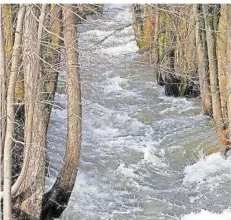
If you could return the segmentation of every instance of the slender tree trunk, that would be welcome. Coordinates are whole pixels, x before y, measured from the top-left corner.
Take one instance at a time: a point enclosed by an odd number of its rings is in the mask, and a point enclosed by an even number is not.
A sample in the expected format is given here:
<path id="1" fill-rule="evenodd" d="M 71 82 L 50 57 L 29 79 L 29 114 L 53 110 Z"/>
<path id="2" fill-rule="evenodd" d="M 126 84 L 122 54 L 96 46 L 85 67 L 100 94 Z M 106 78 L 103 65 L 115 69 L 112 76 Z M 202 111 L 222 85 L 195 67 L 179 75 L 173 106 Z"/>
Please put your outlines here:
<path id="1" fill-rule="evenodd" d="M 213 116 L 215 121 L 216 127 L 216 129 L 220 140 L 225 146 L 227 143 L 227 139 L 225 131 L 223 125 L 223 121 L 221 107 L 219 88 L 218 73 L 217 55 L 216 52 L 216 37 L 217 25 L 219 17 L 218 13 L 219 7 L 218 5 L 202 5 L 203 12 L 205 21 L 206 34 L 208 51 L 209 66 L 210 76 L 210 80 L 211 90 L 212 100 Z"/>
<path id="2" fill-rule="evenodd" d="M 161 71 L 160 72 L 158 66 L 160 62 L 159 52 L 159 48 L 163 46 L 159 45 L 160 27 L 160 14 L 158 5 L 156 5 L 155 12 L 155 26 L 154 35 L 154 39 L 153 44 L 154 42 L 153 53 L 153 57 L 155 68 L 157 84 L 162 86 L 164 85 L 164 81 L 162 76 Z"/>
<path id="3" fill-rule="evenodd" d="M 4 147 L 5 138 L 6 130 L 6 106 L 7 86 L 7 63 L 8 65 L 7 58 L 7 51 L 11 49 L 10 46 L 8 48 L 9 42 L 10 38 L 11 40 L 11 35 L 9 35 L 9 25 L 6 20 L 9 18 L 9 14 L 7 12 L 7 7 L 8 9 L 10 5 L 7 4 L 1 5 L 1 10 L 2 18 L 1 16 L 2 30 L 2 39 L 1 43 L 3 44 L 4 58 L 4 62 L 5 62 L 2 67 L 3 68 L 6 70 L 0 73 L 2 73 L 1 78 L 1 93 L 2 97 L 1 102 L 1 137 L 2 147 L 1 154 L 3 153 Z M 1 166 L 1 170 L 3 167 L 4 166 Z M 6 42 L 7 40 L 8 44 Z M 6 30 L 6 34 L 5 32 Z"/>
<path id="4" fill-rule="evenodd" d="M 158 40 L 160 29 L 160 20 L 158 4 L 151 6 L 154 8 L 152 9 L 154 14 L 155 15 L 151 15 L 155 17 L 154 22 L 154 28 L 153 45 L 153 49 L 152 53 L 153 57 L 153 61 L 155 65 L 156 66 L 157 66 L 158 60 Z"/>
<path id="5" fill-rule="evenodd" d="M 219 87 L 220 95 L 221 109 L 223 121 L 223 128 L 226 130 L 228 127 L 227 103 L 227 75 L 226 77 L 227 69 L 227 33 L 226 33 L 229 28 L 228 23 L 227 25 L 228 20 L 227 13 L 227 5 L 222 4 L 220 7 L 220 15 L 219 22 L 217 27 L 216 46 L 218 70 Z"/>
<path id="6" fill-rule="evenodd" d="M 45 51 L 43 59 L 47 62 L 42 64 L 43 71 L 43 75 L 45 80 L 45 94 L 46 110 L 45 108 L 46 114 L 45 113 L 46 119 L 45 118 L 46 123 L 46 134 L 48 129 L 48 128 L 55 94 L 57 88 L 58 74 L 60 66 L 60 62 L 61 52 L 60 53 L 61 42 L 58 36 L 60 36 L 61 32 L 61 6 L 56 4 L 51 4 L 50 7 L 50 12 L 49 29 L 51 32 L 51 34 L 47 40 L 50 42 L 50 47 L 45 48 L 44 46 L 43 50 Z M 49 159 L 47 155 L 46 156 L 46 172 L 47 174 L 49 163 Z"/>
<path id="7" fill-rule="evenodd" d="M 44 58 L 49 65 L 50 66 L 45 66 L 49 71 L 48 73 L 44 73 L 45 81 L 45 83 L 46 101 L 49 104 L 46 106 L 46 110 L 47 114 L 46 113 L 47 129 L 48 127 L 49 121 L 53 103 L 57 86 L 58 75 L 60 60 L 60 40 L 58 36 L 60 36 L 61 28 L 61 9 L 60 5 L 55 4 L 51 4 L 50 9 L 51 10 L 50 15 L 50 30 L 52 33 L 49 40 L 50 40 L 51 46 L 52 47 L 47 48 L 47 51 Z"/>
<path id="8" fill-rule="evenodd" d="M 132 13 L 133 21 L 133 25 L 134 33 L 137 44 L 139 48 L 142 48 L 143 34 L 144 36 L 143 31 L 143 15 L 142 15 L 143 13 L 141 7 L 141 5 L 139 4 L 133 4 Z"/>
<path id="9" fill-rule="evenodd" d="M 12 5 L 10 4 L 3 4 L 2 9 L 3 25 L 4 31 L 5 45 L 6 63 L 7 67 L 6 65 L 8 76 L 10 73 L 10 66 L 12 54 L 13 46 L 12 29 L 13 31 L 12 24 L 13 17 L 12 10 Z"/>
<path id="10" fill-rule="evenodd" d="M 146 4 L 144 10 L 144 16 L 145 18 L 143 27 L 143 31 L 144 35 L 140 45 L 143 52 L 144 51 L 150 51 L 152 49 L 153 39 L 153 21 L 152 6 L 151 6 L 148 4 Z"/>
<path id="11" fill-rule="evenodd" d="M 15 89 L 17 80 L 18 72 L 19 74 L 20 59 L 20 55 L 22 42 L 23 26 L 25 14 L 25 5 L 21 5 L 19 10 L 18 13 L 18 17 L 17 22 L 15 35 L 14 40 L 14 45 L 13 47 L 12 58 L 11 73 L 10 78 L 13 78 L 14 88 L 12 88 L 11 95 L 12 102 L 14 102 L 15 94 Z M 12 104 L 11 109 L 11 114 L 10 118 L 12 117 L 14 118 L 15 116 L 14 107 Z M 12 133 L 12 138 L 13 136 L 14 124 L 14 120 L 12 124 L 13 128 Z M 10 192 L 14 194 L 14 186 L 12 191 Z M 8 113 L 8 117 L 9 119 L 9 115 Z M 10 86 L 10 81 L 9 84 Z M 9 96 L 9 91 L 8 94 Z"/>
<path id="12" fill-rule="evenodd" d="M 43 202 L 43 212 L 41 216 L 41 220 L 48 220 L 52 218 L 52 217 L 56 218 L 60 216 L 64 210 L 68 202 L 75 183 L 76 178 L 77 174 L 80 154 L 81 142 L 81 119 L 82 115 L 81 94 L 80 77 L 78 69 L 78 64 L 77 39 L 76 16 L 72 13 L 73 7 L 72 5 L 63 5 L 63 25 L 64 41 L 66 52 L 67 78 L 67 99 L 68 97 L 67 106 L 67 123 L 68 121 L 67 130 L 67 144 L 64 159 L 64 164 L 55 183 L 50 192 L 45 195 Z"/>
<path id="13" fill-rule="evenodd" d="M 18 14 L 17 26 L 17 30 L 15 38 L 15 42 L 13 50 L 12 62 L 12 66 L 11 73 L 9 77 L 9 82 L 7 94 L 7 115 L 6 134 L 4 148 L 4 185 L 3 190 L 4 194 L 3 199 L 4 204 L 3 208 L 3 212 L 4 220 L 12 219 L 12 212 L 11 193 L 11 189 L 12 167 L 12 153 L 11 155 L 12 150 L 14 125 L 14 94 L 17 77 L 18 69 L 19 57 L 21 42 L 21 35 L 24 15 L 25 11 L 24 6 L 21 6 L 21 7 Z"/>
<path id="14" fill-rule="evenodd" d="M 227 40 L 227 104 L 228 122 L 229 126 L 228 127 L 228 134 L 229 144 L 231 141 L 231 5 L 226 6 L 228 7 L 227 18 L 228 16 L 228 23 Z"/>
<path id="15" fill-rule="evenodd" d="M 197 53 L 198 71 L 199 77 L 200 89 L 202 100 L 202 107 L 203 113 L 207 115 L 212 116 L 212 104 L 210 86 L 209 68 L 208 66 L 207 45 L 205 31 L 205 26 L 203 14 L 201 5 L 195 5 L 195 15 L 197 19 L 196 28 L 196 35 Z"/>
<path id="16" fill-rule="evenodd" d="M 0 93 L 0 108 L 1 126 L 1 131 L 0 150 L 0 191 L 2 191 L 2 155 L 4 143 L 3 136 L 4 129 L 3 128 L 5 125 L 3 123 L 5 116 L 6 115 L 2 113 L 5 112 L 3 106 L 5 106 L 5 82 L 6 74 L 5 57 L 4 38 L 3 28 L 2 17 L 2 6 L 0 3 L 0 84 L 1 88 Z M 0 197 L 0 220 L 2 220 L 2 200 Z"/>
<path id="17" fill-rule="evenodd" d="M 176 35 L 172 29 L 171 26 L 172 17 L 170 13 L 168 14 L 166 14 L 165 27 L 167 31 L 166 33 L 165 44 L 165 51 L 164 51 L 166 58 L 166 63 L 164 63 L 166 69 L 165 78 L 165 95 L 170 96 L 178 97 L 180 94 L 179 88 L 180 82 L 179 75 L 178 77 L 175 73 L 175 63 L 176 47 L 177 43 L 176 39 Z M 171 11 L 171 8 L 168 10 Z"/>
<path id="18" fill-rule="evenodd" d="M 162 86 L 165 85 L 166 81 L 166 73 L 164 70 L 166 66 L 167 57 L 166 52 L 167 36 L 166 19 L 167 19 L 166 12 L 162 10 L 162 5 L 159 5 L 159 33 L 157 45 L 158 47 L 158 57 L 157 66 L 158 70 L 157 74 L 157 80 L 159 77 L 158 84 Z"/>

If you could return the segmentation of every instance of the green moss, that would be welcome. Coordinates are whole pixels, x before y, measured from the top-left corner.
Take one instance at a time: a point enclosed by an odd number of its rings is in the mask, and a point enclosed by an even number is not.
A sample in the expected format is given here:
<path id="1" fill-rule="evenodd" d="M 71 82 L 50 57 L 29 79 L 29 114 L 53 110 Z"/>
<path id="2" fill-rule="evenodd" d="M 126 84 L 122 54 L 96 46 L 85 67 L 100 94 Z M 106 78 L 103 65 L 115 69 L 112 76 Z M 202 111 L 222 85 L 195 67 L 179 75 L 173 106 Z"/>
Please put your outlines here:
<path id="1" fill-rule="evenodd" d="M 159 47 L 159 56 L 160 60 L 162 60 L 164 55 L 164 51 L 165 37 L 165 33 L 162 33 L 161 35 L 160 33 L 158 45 Z"/>
<path id="2" fill-rule="evenodd" d="M 22 101 L 24 98 L 24 86 L 23 77 L 21 76 L 17 81 L 15 89 L 15 99 L 18 101 Z"/>
<path id="3" fill-rule="evenodd" d="M 212 23 L 213 22 L 217 22 L 219 17 L 216 15 L 212 14 L 208 14 L 206 17 L 206 19 L 207 21 Z"/>
<path id="4" fill-rule="evenodd" d="M 183 75 L 180 80 L 179 91 L 181 96 L 183 96 L 187 87 L 187 82 L 186 73 L 184 77 Z"/>

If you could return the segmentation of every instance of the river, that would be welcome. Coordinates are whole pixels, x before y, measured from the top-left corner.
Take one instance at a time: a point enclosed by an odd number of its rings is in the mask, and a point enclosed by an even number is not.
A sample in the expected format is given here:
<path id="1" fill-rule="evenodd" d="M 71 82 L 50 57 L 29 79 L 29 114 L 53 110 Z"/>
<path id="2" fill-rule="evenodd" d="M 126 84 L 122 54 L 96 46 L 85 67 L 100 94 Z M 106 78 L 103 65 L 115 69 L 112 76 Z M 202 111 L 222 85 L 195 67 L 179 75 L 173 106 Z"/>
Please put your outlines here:
<path id="1" fill-rule="evenodd" d="M 204 218 L 203 220 L 216 216 L 226 219 L 231 219 L 230 205 L 231 189 L 231 158 L 224 159 L 220 154 L 216 154 L 204 157 L 202 151 L 204 146 L 217 145 L 216 136 L 212 120 L 201 114 L 199 99 L 193 99 L 166 97 L 163 88 L 156 84 L 153 68 L 142 55 L 138 55 L 138 48 L 135 41 L 132 26 L 131 5 L 105 5 L 103 14 L 98 18 L 79 25 L 79 44 L 81 79 L 83 98 L 83 122 L 82 147 L 79 171 L 75 186 L 69 203 L 61 219 L 66 220 L 166 220 L 180 219 L 189 220 Z M 66 130 L 66 96 L 60 92 L 55 95 L 60 107 L 52 109 L 52 116 L 48 134 L 50 163 L 49 172 L 50 176 L 47 180 L 47 188 L 51 185 L 61 165 L 61 160 L 65 146 Z M 65 72 L 59 76 L 59 91 L 65 84 Z M 123 28 L 99 44 L 97 43 L 119 28 Z"/>

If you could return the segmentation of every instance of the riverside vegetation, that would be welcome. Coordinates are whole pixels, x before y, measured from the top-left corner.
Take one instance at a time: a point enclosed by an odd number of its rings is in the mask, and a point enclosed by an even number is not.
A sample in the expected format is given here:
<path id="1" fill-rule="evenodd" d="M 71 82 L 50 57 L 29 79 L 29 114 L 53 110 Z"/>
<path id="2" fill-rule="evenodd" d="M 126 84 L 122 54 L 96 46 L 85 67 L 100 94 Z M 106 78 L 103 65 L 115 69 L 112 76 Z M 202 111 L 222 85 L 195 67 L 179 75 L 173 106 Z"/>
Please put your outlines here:
<path id="1" fill-rule="evenodd" d="M 231 85 L 231 9 L 230 5 L 213 4 L 177 5 L 158 4 L 140 5 L 135 4 L 133 7 L 133 25 L 137 42 L 141 53 L 149 52 L 150 56 L 150 61 L 154 64 L 157 83 L 165 88 L 165 94 L 168 96 L 183 96 L 196 97 L 200 95 L 203 113 L 214 118 L 217 133 L 222 147 L 216 150 L 222 150 L 226 153 L 230 149 L 231 129 L 231 95 L 230 97 Z"/>
<path id="2" fill-rule="evenodd" d="M 84 20 L 87 15 L 100 11 L 101 6 L 93 5 L 69 5 L 47 4 L 0 4 L 0 11 L 1 31 L 0 35 L 1 97 L 1 146 L 0 150 L 1 176 L 1 193 L 0 219 L 8 220 L 15 219 L 50 219 L 60 216 L 65 209 L 71 194 L 75 181 L 78 169 L 81 141 L 81 119 L 82 115 L 81 94 L 77 46 L 77 31 L 76 26 Z M 61 69 L 65 69 L 67 74 L 66 91 L 68 97 L 67 102 L 68 109 L 67 114 L 67 121 L 66 148 L 61 169 L 53 186 L 49 191 L 45 193 L 45 180 L 47 164 L 47 132 L 57 84 L 58 74 Z M 65 53 L 65 59 L 61 61 L 61 53 Z"/>

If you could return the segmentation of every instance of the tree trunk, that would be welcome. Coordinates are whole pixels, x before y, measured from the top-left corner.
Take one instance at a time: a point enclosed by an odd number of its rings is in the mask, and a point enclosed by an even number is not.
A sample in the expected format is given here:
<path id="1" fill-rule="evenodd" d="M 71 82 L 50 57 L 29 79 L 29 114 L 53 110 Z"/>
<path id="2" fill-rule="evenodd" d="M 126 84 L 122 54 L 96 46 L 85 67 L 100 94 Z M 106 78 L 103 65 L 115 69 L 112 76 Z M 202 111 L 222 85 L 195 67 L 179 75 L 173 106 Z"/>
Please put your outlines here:
<path id="1" fill-rule="evenodd" d="M 167 69 L 168 72 L 166 74 L 167 76 L 165 78 L 165 95 L 168 96 L 172 96 L 176 97 L 180 96 L 179 86 L 180 82 L 178 77 L 175 74 L 174 69 L 175 51 L 173 48 L 176 48 L 173 46 L 171 47 L 174 47 L 169 49 L 168 56 L 169 61 Z"/>
<path id="2" fill-rule="evenodd" d="M 12 9 L 12 5 L 10 4 L 3 4 L 2 7 L 3 26 L 4 30 L 5 46 L 6 61 L 6 65 L 8 76 L 10 73 L 10 66 L 12 54 L 13 44 L 12 32 L 13 28 L 12 22 L 13 18 Z"/>
<path id="3" fill-rule="evenodd" d="M 159 13 L 159 18 L 160 22 L 159 26 L 160 26 L 159 34 L 157 40 L 158 53 L 157 66 L 157 83 L 162 86 L 165 85 L 165 74 L 166 74 L 163 70 L 165 66 L 166 56 L 165 52 L 166 42 L 166 30 L 164 26 L 165 26 L 166 13 L 160 10 Z"/>
<path id="4" fill-rule="evenodd" d="M 61 57 L 60 53 L 61 42 L 59 37 L 61 33 L 61 9 L 60 5 L 55 4 L 51 4 L 49 8 L 50 10 L 50 19 L 48 24 L 51 34 L 47 39 L 50 43 L 50 45 L 46 47 L 45 46 L 43 47 L 44 55 L 43 59 L 47 61 L 42 64 L 43 71 L 43 75 L 45 80 L 45 94 L 46 110 L 45 108 L 46 114 L 45 112 L 46 120 L 45 118 L 46 124 L 46 132 L 47 134 L 53 103 L 54 105 L 54 101 L 55 93 L 57 88 L 58 74 L 60 70 L 60 57 Z M 49 160 L 48 156 L 46 154 L 46 175 L 48 171 L 49 161 Z"/>
<path id="5" fill-rule="evenodd" d="M 4 109 L 5 103 L 5 89 L 6 71 L 6 62 L 5 58 L 4 37 L 3 29 L 2 16 L 2 6 L 0 3 L 0 84 L 1 88 L 0 93 L 0 109 L 1 125 L 0 129 L 1 129 L 0 151 L 0 191 L 2 191 L 2 154 L 4 146 L 3 132 L 6 130 L 2 128 L 6 126 L 5 125 L 3 122 L 5 117 L 5 107 Z M 0 220 L 2 220 L 2 200 L 0 197 Z"/>
<path id="6" fill-rule="evenodd" d="M 9 39 L 7 39 L 5 31 L 9 32 L 6 30 L 8 25 L 7 24 L 5 25 L 7 17 L 8 19 L 9 17 L 6 10 L 10 5 L 3 4 L 5 5 L 1 5 L 1 18 L 2 38 L 1 44 L 2 44 L 4 48 L 2 48 L 2 63 L 4 59 L 4 62 L 1 67 L 2 68 L 1 75 L 1 145 L 2 143 L 1 155 L 3 152 L 5 139 L 6 127 L 6 106 L 7 86 L 7 63 L 8 65 L 7 58 L 7 53 L 6 55 L 7 48 L 6 44 L 7 46 L 6 40 L 8 43 Z M 1 166 L 1 170 L 3 167 L 4 166 Z M 4 72 L 3 70 L 4 68 L 5 70 Z"/>
<path id="7" fill-rule="evenodd" d="M 42 5 L 40 11 L 37 5 L 27 5 L 26 8 L 24 33 L 23 54 L 24 83 L 25 89 L 25 146 L 24 161 L 21 173 L 15 184 L 15 188 L 14 191 L 17 192 L 17 202 L 19 203 L 18 207 L 20 214 L 20 218 L 24 217 L 26 219 L 39 219 L 40 217 L 43 196 L 45 184 L 45 160 L 46 138 L 46 126 L 44 113 L 45 109 L 44 96 L 44 81 L 40 71 L 40 67 L 39 60 L 40 52 L 44 21 L 45 17 L 46 5 Z M 37 20 L 39 13 L 41 11 L 38 21 Z"/>
<path id="8" fill-rule="evenodd" d="M 153 45 L 154 43 L 153 50 L 152 58 L 154 62 L 155 67 L 154 65 L 154 69 L 155 68 L 157 84 L 162 86 L 164 85 L 164 81 L 162 75 L 160 70 L 159 72 L 158 64 L 160 63 L 159 50 L 160 44 L 159 46 L 160 29 L 160 13 L 158 5 L 156 5 L 155 12 L 155 25 L 154 36 Z"/>
<path id="9" fill-rule="evenodd" d="M 231 32 L 230 28 L 229 29 L 227 32 L 227 104 L 228 122 L 228 133 L 229 145 L 231 142 Z M 227 27 L 231 27 L 231 5 L 227 5 L 228 10 L 227 14 L 228 20 L 228 25 L 229 26 Z"/>
<path id="10" fill-rule="evenodd" d="M 142 43 L 141 43 L 143 39 L 143 34 L 144 36 L 143 31 L 144 31 L 143 28 L 143 12 L 141 8 L 141 5 L 139 4 L 134 4 L 132 9 L 133 25 L 132 24 L 134 31 L 134 33 L 137 44 L 139 48 L 142 48 Z"/>
<path id="11" fill-rule="evenodd" d="M 165 59 L 163 63 L 165 71 L 164 76 L 165 74 L 165 95 L 177 97 L 180 96 L 179 85 L 180 87 L 180 81 L 179 76 L 176 75 L 175 70 L 176 49 L 177 43 L 176 38 L 176 34 L 172 28 L 173 16 L 172 18 L 173 7 L 172 9 L 170 5 L 167 9 L 168 10 L 167 14 L 165 11 L 165 16 L 164 27 L 166 31 L 165 35 L 164 48 L 164 53 Z"/>
<path id="12" fill-rule="evenodd" d="M 21 7 L 18 14 L 17 27 L 16 26 L 17 31 L 16 33 L 14 47 L 13 46 L 12 64 L 11 73 L 9 77 L 9 83 L 7 93 L 7 113 L 6 132 L 4 148 L 4 182 L 3 193 L 4 191 L 3 200 L 4 204 L 3 208 L 3 212 L 4 220 L 11 219 L 12 217 L 11 191 L 12 166 L 12 150 L 14 126 L 14 94 L 17 77 L 19 64 L 19 60 L 21 41 L 23 21 L 25 12 L 25 10 L 24 6 L 21 6 Z"/>
<path id="13" fill-rule="evenodd" d="M 50 47 L 46 48 L 46 52 L 44 58 L 49 65 L 43 64 L 47 71 L 44 73 L 45 81 L 46 102 L 48 103 L 46 106 L 46 113 L 47 129 L 48 127 L 49 121 L 55 94 L 57 86 L 58 74 L 59 69 L 60 65 L 60 40 L 58 36 L 60 36 L 61 28 L 61 21 L 60 23 L 61 15 L 61 9 L 60 5 L 55 4 L 51 4 L 50 9 L 50 27 L 51 35 L 49 40 L 50 42 Z"/>
<path id="14" fill-rule="evenodd" d="M 142 50 L 142 52 L 147 51 L 151 51 L 152 49 L 154 33 L 153 32 L 153 13 L 152 6 L 151 6 L 148 4 L 146 4 L 144 9 L 144 13 L 145 21 L 144 19 L 143 32 L 144 34 L 142 40 L 141 38 L 140 46 Z"/>
<path id="15" fill-rule="evenodd" d="M 196 28 L 196 39 L 197 51 L 198 71 L 199 77 L 200 89 L 202 101 L 202 107 L 203 113 L 207 115 L 212 116 L 212 104 L 210 86 L 210 82 L 208 62 L 207 47 L 205 28 L 205 24 L 201 5 L 195 5 L 195 15 L 197 19 Z"/>
<path id="16" fill-rule="evenodd" d="M 80 77 L 78 69 L 78 56 L 76 40 L 77 40 L 76 17 L 72 11 L 72 5 L 63 5 L 63 25 L 64 41 L 66 52 L 67 78 L 67 96 L 68 100 L 67 105 L 67 118 L 68 122 L 67 129 L 67 144 L 64 159 L 64 164 L 54 185 L 50 191 L 44 196 L 43 205 L 43 212 L 41 216 L 41 220 L 47 220 L 52 218 L 52 217 L 56 218 L 60 216 L 64 210 L 68 202 L 75 183 L 76 178 L 77 174 L 80 154 L 81 140 L 81 121 L 82 115 L 81 94 Z"/>
<path id="17" fill-rule="evenodd" d="M 213 116 L 215 121 L 216 127 L 220 142 L 225 145 L 227 144 L 227 139 L 225 129 L 223 125 L 223 121 L 221 107 L 219 88 L 218 73 L 217 55 L 216 50 L 216 34 L 219 17 L 218 13 L 219 7 L 218 5 L 202 5 L 202 6 L 205 22 L 206 33 L 209 64 L 211 90 L 212 100 Z"/>
<path id="18" fill-rule="evenodd" d="M 228 24 L 227 9 L 227 5 L 222 4 L 220 7 L 220 16 L 218 25 L 217 30 L 216 42 L 218 71 L 219 87 L 220 95 L 221 109 L 223 121 L 223 125 L 224 129 L 228 129 L 228 125 L 227 104 L 227 75 L 226 77 L 227 69 L 227 33 L 226 33 L 229 28 Z"/>

